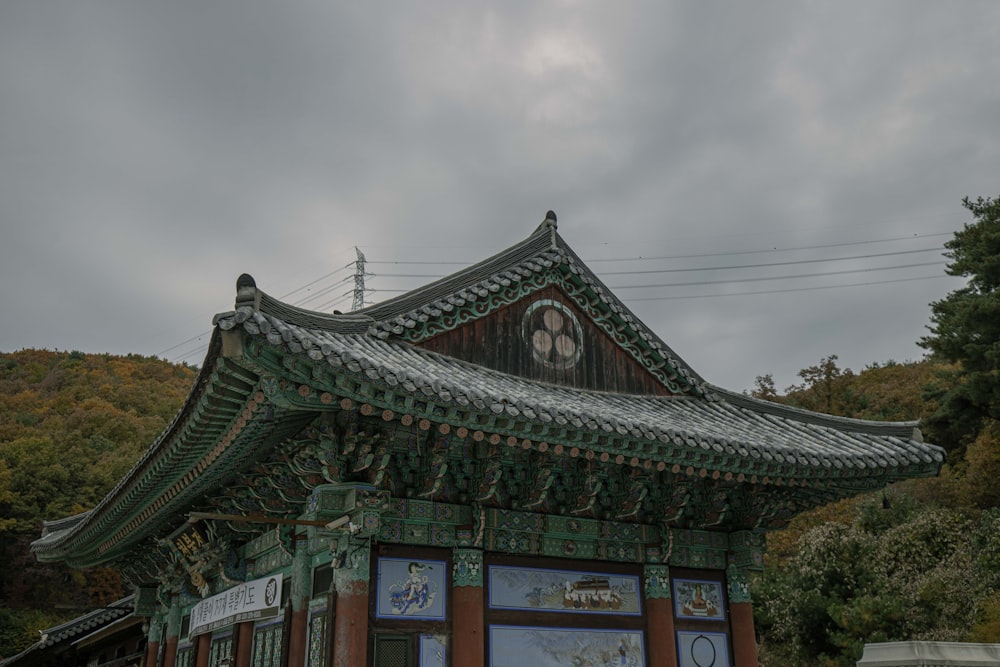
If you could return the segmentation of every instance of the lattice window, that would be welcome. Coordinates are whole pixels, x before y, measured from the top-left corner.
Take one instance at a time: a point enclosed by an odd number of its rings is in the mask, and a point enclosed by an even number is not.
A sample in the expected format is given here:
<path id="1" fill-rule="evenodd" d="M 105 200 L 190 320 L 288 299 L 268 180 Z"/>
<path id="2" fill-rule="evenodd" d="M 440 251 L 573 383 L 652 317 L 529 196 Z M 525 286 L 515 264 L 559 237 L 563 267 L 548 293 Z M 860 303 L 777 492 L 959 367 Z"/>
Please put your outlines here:
<path id="1" fill-rule="evenodd" d="M 280 664 L 282 647 L 282 624 L 278 623 L 257 629 L 254 634 L 252 663 L 254 667 L 276 667 Z"/>
<path id="2" fill-rule="evenodd" d="M 308 654 L 307 663 L 308 667 L 323 667 L 326 663 L 326 648 L 328 644 L 327 634 L 329 625 L 327 613 L 325 612 L 313 616 L 310 620 Z"/>
<path id="3" fill-rule="evenodd" d="M 374 667 L 412 667 L 413 663 L 410 657 L 410 636 L 383 636 L 376 635 L 375 644 Z"/>
<path id="4" fill-rule="evenodd" d="M 225 636 L 214 638 L 211 644 L 209 659 L 209 667 L 215 667 L 224 664 L 230 664 L 232 656 L 232 634 L 226 634 Z"/>

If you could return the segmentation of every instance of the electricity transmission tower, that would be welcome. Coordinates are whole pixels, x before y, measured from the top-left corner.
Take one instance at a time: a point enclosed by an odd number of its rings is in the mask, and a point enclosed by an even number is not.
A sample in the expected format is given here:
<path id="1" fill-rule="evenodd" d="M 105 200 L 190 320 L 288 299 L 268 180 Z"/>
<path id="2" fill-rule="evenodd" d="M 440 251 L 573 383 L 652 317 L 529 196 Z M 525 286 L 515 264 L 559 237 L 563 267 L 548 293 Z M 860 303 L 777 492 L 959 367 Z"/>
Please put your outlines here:
<path id="1" fill-rule="evenodd" d="M 355 283 L 353 293 L 353 298 L 352 311 L 356 311 L 364 308 L 365 280 L 366 273 L 365 268 L 366 260 L 364 254 L 355 246 L 357 256 L 357 260 L 355 264 Z"/>

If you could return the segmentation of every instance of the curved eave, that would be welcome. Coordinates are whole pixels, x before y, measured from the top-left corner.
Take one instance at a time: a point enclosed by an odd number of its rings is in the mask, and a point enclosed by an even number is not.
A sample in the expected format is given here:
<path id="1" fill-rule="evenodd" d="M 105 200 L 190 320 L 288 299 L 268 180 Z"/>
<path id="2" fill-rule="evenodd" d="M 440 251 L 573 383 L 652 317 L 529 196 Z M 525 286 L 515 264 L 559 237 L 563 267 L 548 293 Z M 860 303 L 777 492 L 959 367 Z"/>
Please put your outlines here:
<path id="1" fill-rule="evenodd" d="M 134 466 L 98 504 L 94 509 L 77 517 L 50 523 L 40 539 L 32 543 L 31 550 L 42 562 L 64 561 L 78 568 L 106 562 L 128 547 L 144 539 L 161 527 L 157 521 L 149 521 L 158 510 L 171 506 L 173 499 L 185 497 L 197 492 L 200 475 L 237 444 L 257 405 L 253 403 L 256 377 L 221 356 L 221 340 L 217 332 L 212 337 L 203 367 L 184 405 Z"/>
<path id="2" fill-rule="evenodd" d="M 846 480 L 852 485 L 860 478 L 890 480 L 937 474 L 943 459 L 943 450 L 914 438 L 913 423 L 880 423 L 838 418 L 739 398 L 718 389 L 711 400 L 695 397 L 650 397 L 587 391 L 527 380 L 417 348 L 364 335 L 307 329 L 254 310 L 219 320 L 220 327 L 241 330 L 247 341 L 245 349 L 266 365 L 270 354 L 274 373 L 296 367 L 282 355 L 298 358 L 309 373 L 300 376 L 305 391 L 309 385 L 390 411 L 410 397 L 414 414 L 435 421 L 553 444 L 585 446 L 598 453 L 663 469 L 661 464 L 736 473 L 742 470 L 759 469 L 776 478 Z"/>

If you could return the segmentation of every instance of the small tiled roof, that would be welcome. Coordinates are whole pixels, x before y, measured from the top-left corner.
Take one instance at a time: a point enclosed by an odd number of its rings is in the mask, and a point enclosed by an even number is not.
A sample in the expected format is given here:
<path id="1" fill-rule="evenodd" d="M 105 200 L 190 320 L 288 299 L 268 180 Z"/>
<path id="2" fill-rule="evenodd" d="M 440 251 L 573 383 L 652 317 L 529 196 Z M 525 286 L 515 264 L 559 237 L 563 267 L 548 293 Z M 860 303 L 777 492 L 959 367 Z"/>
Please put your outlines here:
<path id="1" fill-rule="evenodd" d="M 48 628 L 42 631 L 40 640 L 19 654 L 0 662 L 2 666 L 10 666 L 23 662 L 27 662 L 30 657 L 78 639 L 121 619 L 131 615 L 134 608 L 134 595 L 130 595 L 115 602 L 106 607 L 96 609 L 62 624 Z"/>

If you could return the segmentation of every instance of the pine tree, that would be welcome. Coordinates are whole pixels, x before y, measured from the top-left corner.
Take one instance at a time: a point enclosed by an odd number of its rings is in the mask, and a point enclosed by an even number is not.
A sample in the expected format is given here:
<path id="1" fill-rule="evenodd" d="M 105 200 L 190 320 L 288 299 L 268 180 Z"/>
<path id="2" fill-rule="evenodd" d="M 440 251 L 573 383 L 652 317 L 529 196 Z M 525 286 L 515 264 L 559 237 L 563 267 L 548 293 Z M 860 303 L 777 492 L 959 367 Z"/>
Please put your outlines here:
<path id="1" fill-rule="evenodd" d="M 984 426 L 985 419 L 1000 419 L 1000 199 L 979 198 L 974 201 L 966 197 L 962 204 L 973 214 L 974 222 L 966 225 L 945 245 L 950 262 L 946 270 L 949 275 L 964 277 L 968 281 L 966 286 L 931 304 L 932 312 L 930 334 L 918 342 L 939 360 L 954 363 L 954 370 L 942 382 L 930 389 L 928 397 L 938 401 L 939 409 L 924 425 L 935 441 L 960 456 Z"/>

